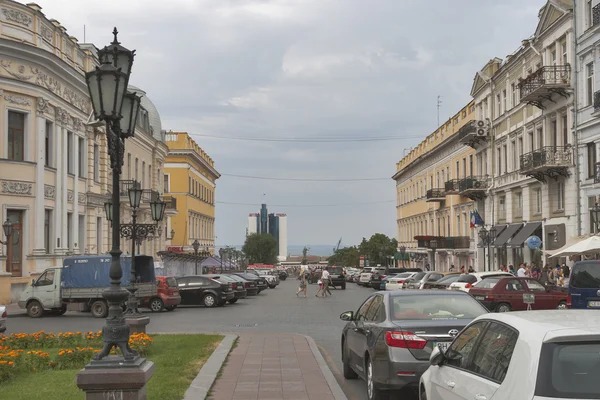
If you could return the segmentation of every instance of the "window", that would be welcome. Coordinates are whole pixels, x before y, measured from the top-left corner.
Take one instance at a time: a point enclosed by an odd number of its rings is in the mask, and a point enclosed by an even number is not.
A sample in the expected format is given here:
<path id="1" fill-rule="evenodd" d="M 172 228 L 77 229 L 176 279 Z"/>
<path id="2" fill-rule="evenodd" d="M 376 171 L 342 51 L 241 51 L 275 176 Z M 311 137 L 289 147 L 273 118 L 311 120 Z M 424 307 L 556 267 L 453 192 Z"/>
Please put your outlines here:
<path id="1" fill-rule="evenodd" d="M 88 158 L 88 156 L 87 152 L 85 148 L 85 140 L 82 138 L 78 138 L 78 171 L 79 177 L 87 178 L 87 176 L 85 176 L 85 162 Z"/>
<path id="2" fill-rule="evenodd" d="M 17 161 L 24 161 L 25 126 L 25 114 L 11 111 L 8 111 L 8 146 L 7 159 Z"/>
<path id="3" fill-rule="evenodd" d="M 588 178 L 593 178 L 595 175 L 595 164 L 597 159 L 596 146 L 596 145 L 593 141 L 592 143 L 588 143 L 586 144 L 587 150 L 587 170 Z"/>
<path id="4" fill-rule="evenodd" d="M 446 357 L 444 361 L 444 365 L 462 369 L 467 369 L 469 360 L 477 342 L 478 342 L 486 324 L 486 322 L 477 322 L 467 327 L 460 335 L 458 335 L 455 339 L 446 352 Z"/>
<path id="5" fill-rule="evenodd" d="M 505 88 L 502 93 L 503 101 L 503 112 L 506 112 L 508 108 L 507 105 L 507 92 Z"/>
<path id="6" fill-rule="evenodd" d="M 474 176 L 474 168 L 473 159 L 473 155 L 469 155 L 469 172 L 470 176 Z"/>
<path id="7" fill-rule="evenodd" d="M 551 65 L 556 66 L 557 56 L 556 50 L 553 49 L 551 52 Z"/>
<path id="8" fill-rule="evenodd" d="M 73 214 L 71 213 L 67 213 L 67 240 L 66 247 L 71 250 L 72 248 L 72 232 L 75 230 L 73 224 Z"/>
<path id="9" fill-rule="evenodd" d="M 502 158 L 501 149 L 499 148 L 497 148 L 497 172 L 496 176 L 501 175 L 502 171 Z"/>
<path id="10" fill-rule="evenodd" d="M 551 128 L 551 132 L 550 133 L 552 142 L 551 145 L 556 146 L 558 146 L 558 139 L 557 120 L 555 119 L 553 120 L 552 120 L 550 124 Z"/>
<path id="11" fill-rule="evenodd" d="M 102 244 L 102 219 L 101 217 L 97 217 L 96 226 L 96 240 L 97 254 L 102 254 L 103 247 Z"/>
<path id="12" fill-rule="evenodd" d="M 586 18 L 587 26 L 588 28 L 592 26 L 593 24 L 593 11 L 592 0 L 588 0 L 586 3 Z"/>
<path id="13" fill-rule="evenodd" d="M 562 146 L 566 146 L 569 142 L 568 137 L 569 128 L 567 124 L 567 115 L 563 115 L 561 118 L 562 123 L 563 137 Z"/>
<path id="14" fill-rule="evenodd" d="M 521 281 L 514 279 L 516 280 L 511 280 L 507 282 L 505 290 L 509 292 L 522 292 L 526 291 L 522 284 Z"/>
<path id="15" fill-rule="evenodd" d="M 127 177 L 130 181 L 131 177 L 131 158 L 132 158 L 130 153 L 128 153 L 127 158 Z"/>
<path id="16" fill-rule="evenodd" d="M 476 374 L 484 377 L 501 384 L 506 375 L 509 365 L 518 337 L 518 333 L 513 329 L 503 324 L 495 322 L 491 322 L 473 356 L 469 370 Z"/>
<path id="17" fill-rule="evenodd" d="M 52 214 L 52 210 L 50 210 L 46 209 L 44 213 L 44 247 L 47 254 L 51 254 L 51 228 Z"/>
<path id="18" fill-rule="evenodd" d="M 383 322 L 385 319 L 385 307 L 383 303 L 383 296 L 375 296 L 371 306 L 368 310 L 366 317 L 366 321 L 377 322 Z"/>
<path id="19" fill-rule="evenodd" d="M 518 98 L 518 88 L 516 83 L 514 82 L 512 83 L 511 84 L 512 102 L 512 106 L 513 108 L 517 106 L 518 104 L 519 99 Z"/>
<path id="20" fill-rule="evenodd" d="M 518 146 L 517 151 L 518 157 L 517 159 L 519 163 L 517 166 L 517 170 L 519 167 L 520 163 L 520 159 L 523 154 L 523 148 L 524 150 L 523 143 L 523 138 L 521 137 L 519 137 L 517 143 Z"/>
<path id="21" fill-rule="evenodd" d="M 100 180 L 100 149 L 99 145 L 95 144 L 94 143 L 93 154 L 93 158 L 94 162 L 93 167 L 93 178 L 95 182 L 99 182 Z"/>
<path id="22" fill-rule="evenodd" d="M 409 296 L 390 296 L 391 319 L 396 321 L 408 320 L 426 320 L 433 321 L 441 319 L 451 320 L 457 318 L 464 318 L 466 319 L 475 318 L 487 312 L 478 302 L 467 296 L 458 296 L 442 294 L 434 296 L 423 294 L 416 294 Z M 413 277 L 413 281 L 420 281 L 427 274 L 423 272 Z"/>
<path id="23" fill-rule="evenodd" d="M 355 320 L 358 321 L 365 321 L 368 310 L 370 306 L 373 302 L 376 296 L 372 296 L 365 301 L 358 310 L 355 316 Z"/>
<path id="24" fill-rule="evenodd" d="M 456 215 L 456 230 L 457 236 L 461 236 L 461 219 L 460 215 Z"/>
<path id="25" fill-rule="evenodd" d="M 45 127 L 45 155 L 44 162 L 46 167 L 51 167 L 54 165 L 53 154 L 53 133 L 52 126 L 53 128 L 52 122 L 46 120 Z"/>
<path id="26" fill-rule="evenodd" d="M 467 173 L 467 169 L 466 158 L 464 158 L 462 159 L 463 167 L 463 178 L 466 178 Z"/>
<path id="27" fill-rule="evenodd" d="M 529 148 L 532 152 L 535 148 L 535 147 L 533 131 L 529 131 L 531 132 L 528 132 L 529 144 Z"/>
<path id="28" fill-rule="evenodd" d="M 547 291 L 545 287 L 540 283 L 537 281 L 533 279 L 528 279 L 527 278 L 526 283 L 530 291 L 535 292 L 539 292 L 546 293 Z"/>
<path id="29" fill-rule="evenodd" d="M 503 172 L 506 174 L 507 173 L 508 157 L 507 145 L 505 143 L 503 146 L 503 153 L 504 157 L 503 164 L 504 168 Z"/>
<path id="30" fill-rule="evenodd" d="M 456 163 L 456 179 L 459 179 L 460 177 L 460 165 L 458 160 Z"/>
<path id="31" fill-rule="evenodd" d="M 164 176 L 164 180 L 163 185 L 164 183 L 164 188 L 163 188 L 165 193 L 169 192 L 170 191 L 169 182 L 169 175 L 165 174 Z"/>
<path id="32" fill-rule="evenodd" d="M 557 202 L 556 206 L 557 206 L 556 210 L 559 211 L 564 211 L 565 201 L 565 182 L 563 181 L 558 181 L 557 184 Z"/>
<path id="33" fill-rule="evenodd" d="M 542 193 L 541 188 L 535 188 L 534 190 L 533 188 L 534 196 L 534 214 L 538 215 L 542 213 Z"/>
<path id="34" fill-rule="evenodd" d="M 146 174 L 146 166 L 145 161 L 142 161 L 142 166 L 141 183 L 141 187 L 142 189 L 146 186 L 144 186 L 144 181 Z"/>
<path id="35" fill-rule="evenodd" d="M 192 194 L 192 188 L 193 190 L 192 183 L 192 179 L 190 176 L 188 179 L 189 183 L 188 181 L 188 193 Z"/>
<path id="36" fill-rule="evenodd" d="M 523 199 L 522 192 L 517 192 L 513 195 L 515 196 L 514 213 L 515 217 L 522 217 L 523 213 Z"/>
<path id="37" fill-rule="evenodd" d="M 499 196 L 498 200 L 499 212 L 499 219 L 503 219 L 503 221 L 506 217 L 506 196 L 504 195 L 500 196 Z"/>
<path id="38" fill-rule="evenodd" d="M 543 145 L 543 132 L 542 127 L 539 127 L 537 130 L 537 138 L 536 149 L 542 149 Z"/>
<path id="39" fill-rule="evenodd" d="M 497 94 L 496 99 L 496 116 L 499 116 L 501 113 L 501 109 L 500 94 Z"/>
<path id="40" fill-rule="evenodd" d="M 516 141 L 512 140 L 514 141 L 511 141 L 512 157 L 512 171 L 514 171 L 518 170 L 518 158 L 517 154 L 518 154 L 516 146 Z"/>
<path id="41" fill-rule="evenodd" d="M 67 156 L 66 154 L 67 160 L 67 172 L 70 174 L 74 174 L 74 146 L 73 139 L 74 141 L 74 136 L 72 132 L 67 132 Z"/>
<path id="42" fill-rule="evenodd" d="M 580 289 L 595 289 L 600 287 L 600 270 L 597 263 L 583 263 L 574 268 L 573 267 L 570 279 L 570 283 L 572 287 Z"/>
<path id="43" fill-rule="evenodd" d="M 591 62 L 586 65 L 586 85 L 587 101 L 587 105 L 590 106 L 593 104 L 594 82 L 594 64 L 595 63 Z"/>
<path id="44" fill-rule="evenodd" d="M 77 245 L 79 249 L 85 249 L 85 236 L 86 230 L 85 215 L 79 215 L 78 228 L 78 241 Z"/>
<path id="45" fill-rule="evenodd" d="M 564 39 L 560 42 L 560 46 L 562 55 L 562 65 L 567 65 L 568 63 L 568 55 L 566 39 Z"/>
<path id="46" fill-rule="evenodd" d="M 137 157 L 136 156 L 135 163 L 135 181 L 138 181 L 138 167 L 139 161 Z"/>
<path id="47" fill-rule="evenodd" d="M 49 286 L 54 284 L 55 269 L 48 269 L 38 278 L 35 285 L 38 286 Z"/>

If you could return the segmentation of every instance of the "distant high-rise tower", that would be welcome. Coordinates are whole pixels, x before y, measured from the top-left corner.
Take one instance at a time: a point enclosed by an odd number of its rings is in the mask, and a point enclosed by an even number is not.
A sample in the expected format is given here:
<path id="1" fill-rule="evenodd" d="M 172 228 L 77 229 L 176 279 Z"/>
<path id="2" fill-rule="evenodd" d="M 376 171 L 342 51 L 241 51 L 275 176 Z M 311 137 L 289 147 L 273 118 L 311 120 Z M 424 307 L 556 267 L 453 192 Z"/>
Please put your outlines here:
<path id="1" fill-rule="evenodd" d="M 247 235 L 257 233 L 259 234 L 268 233 L 274 236 L 278 244 L 278 257 L 279 261 L 285 261 L 287 257 L 287 214 L 275 213 L 268 214 L 267 204 L 262 204 L 259 213 L 250 213 L 248 216 L 248 220 Z"/>

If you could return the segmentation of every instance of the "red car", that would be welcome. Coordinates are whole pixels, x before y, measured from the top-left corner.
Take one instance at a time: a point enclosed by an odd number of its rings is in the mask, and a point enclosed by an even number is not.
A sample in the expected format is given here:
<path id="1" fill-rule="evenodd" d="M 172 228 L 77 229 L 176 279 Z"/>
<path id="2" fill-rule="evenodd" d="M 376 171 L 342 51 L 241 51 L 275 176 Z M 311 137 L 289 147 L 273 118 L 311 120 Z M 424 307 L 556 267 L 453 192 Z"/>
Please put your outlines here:
<path id="1" fill-rule="evenodd" d="M 535 310 L 558 309 L 566 309 L 568 293 L 548 289 L 536 280 L 532 278 L 504 277 L 490 277 L 482 280 L 471 288 L 469 294 L 477 300 L 490 311 L 502 312 L 524 310 L 529 309 L 526 300 L 531 302 L 531 309 Z"/>
<path id="2" fill-rule="evenodd" d="M 159 312 L 165 309 L 168 311 L 173 311 L 181 302 L 181 298 L 176 279 L 173 277 L 167 277 L 161 276 L 157 277 L 157 297 L 139 298 L 140 306 L 149 308 L 153 312 Z"/>

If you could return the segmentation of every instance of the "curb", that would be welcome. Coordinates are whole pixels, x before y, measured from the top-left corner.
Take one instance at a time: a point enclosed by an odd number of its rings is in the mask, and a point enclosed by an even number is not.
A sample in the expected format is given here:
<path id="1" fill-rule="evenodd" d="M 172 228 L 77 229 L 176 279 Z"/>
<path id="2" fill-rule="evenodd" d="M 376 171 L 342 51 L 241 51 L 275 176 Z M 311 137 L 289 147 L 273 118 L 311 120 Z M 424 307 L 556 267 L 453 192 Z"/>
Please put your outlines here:
<path id="1" fill-rule="evenodd" d="M 186 391 L 184 396 L 184 400 L 202 400 L 206 398 L 213 384 L 238 336 L 233 334 L 227 334 L 202 367 L 197 376 L 195 377 L 190 386 Z"/>
<path id="2" fill-rule="evenodd" d="M 333 395 L 335 400 L 348 400 L 342 389 L 330 369 L 327 363 L 322 355 L 319 350 L 314 340 L 310 336 L 303 335 L 309 344 L 311 350 L 318 364 L 320 369 L 323 374 L 328 385 Z"/>

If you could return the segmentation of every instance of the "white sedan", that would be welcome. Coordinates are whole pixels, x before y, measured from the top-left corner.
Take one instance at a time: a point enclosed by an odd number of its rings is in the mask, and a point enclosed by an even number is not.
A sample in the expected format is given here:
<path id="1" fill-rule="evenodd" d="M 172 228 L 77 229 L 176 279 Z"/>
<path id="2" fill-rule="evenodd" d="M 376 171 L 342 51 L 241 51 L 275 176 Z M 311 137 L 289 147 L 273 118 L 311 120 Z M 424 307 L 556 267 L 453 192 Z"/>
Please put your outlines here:
<path id="1" fill-rule="evenodd" d="M 388 291 L 402 289 L 404 284 L 405 280 L 408 279 L 417 274 L 417 272 L 405 272 L 393 276 L 386 279 L 386 284 L 385 288 L 387 292 Z"/>
<path id="2" fill-rule="evenodd" d="M 0 306 L 0 333 L 5 332 L 7 328 L 6 326 L 7 320 L 7 310 L 5 306 L 1 305 Z"/>
<path id="3" fill-rule="evenodd" d="M 419 400 L 499 400 L 600 399 L 600 382 L 598 378 L 600 367 L 600 313 L 594 310 L 543 310 L 481 315 L 458 334 L 447 350 L 442 353 L 438 347 L 431 353 L 430 366 L 420 379 Z"/>
<path id="4" fill-rule="evenodd" d="M 511 276 L 513 275 L 507 272 L 497 271 L 487 271 L 485 272 L 477 272 L 465 274 L 461 275 L 457 280 L 450 284 L 448 290 L 459 290 L 469 292 L 470 288 L 485 278 L 489 277 L 506 276 Z"/>

